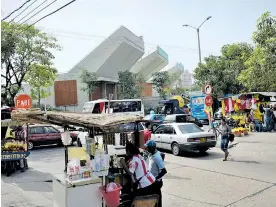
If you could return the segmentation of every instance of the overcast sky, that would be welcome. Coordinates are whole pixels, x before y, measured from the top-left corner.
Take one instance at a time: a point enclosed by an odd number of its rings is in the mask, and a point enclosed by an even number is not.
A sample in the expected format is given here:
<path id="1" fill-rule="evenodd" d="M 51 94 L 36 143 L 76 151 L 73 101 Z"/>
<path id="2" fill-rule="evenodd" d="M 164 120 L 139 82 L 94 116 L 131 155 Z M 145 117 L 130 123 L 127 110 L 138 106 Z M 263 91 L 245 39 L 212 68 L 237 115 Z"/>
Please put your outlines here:
<path id="1" fill-rule="evenodd" d="M 257 19 L 264 11 L 269 11 L 276 16 L 276 0 L 195 0 L 191 1 L 185 0 L 77 0 L 76 2 L 55 14 L 38 23 L 37 26 L 56 36 L 63 50 L 55 53 L 56 58 L 54 62 L 57 69 L 61 72 L 66 72 L 104 40 L 108 36 L 122 25 L 126 27 L 138 36 L 144 36 L 146 54 L 150 54 L 158 44 L 168 53 L 169 57 L 170 66 L 172 66 L 177 62 L 181 62 L 188 71 L 193 71 L 198 63 L 198 52 L 196 31 L 190 28 L 183 28 L 182 24 L 190 24 L 196 27 L 209 16 L 213 17 L 202 26 L 200 33 L 201 41 L 202 56 L 215 55 L 219 54 L 221 46 L 232 43 L 245 41 L 250 43 L 252 33 L 255 29 L 255 24 Z M 24 0 L 1 0 L 1 11 L 3 17 L 26 1 Z M 27 23 L 31 23 L 48 13 L 56 9 L 71 0 L 59 0 L 47 9 L 31 19 Z M 38 0 L 23 14 L 25 15 L 45 0 Z M 50 3 L 54 0 L 48 0 L 45 5 Z M 20 20 L 19 16 L 16 20 Z"/>

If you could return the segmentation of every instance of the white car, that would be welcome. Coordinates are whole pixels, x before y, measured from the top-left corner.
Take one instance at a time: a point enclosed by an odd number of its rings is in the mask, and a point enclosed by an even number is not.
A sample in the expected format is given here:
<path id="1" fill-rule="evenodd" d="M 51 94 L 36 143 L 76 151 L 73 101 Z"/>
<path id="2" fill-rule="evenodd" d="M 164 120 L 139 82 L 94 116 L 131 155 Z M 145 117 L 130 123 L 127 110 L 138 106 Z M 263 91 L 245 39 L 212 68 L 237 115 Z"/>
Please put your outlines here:
<path id="1" fill-rule="evenodd" d="M 168 124 L 163 124 L 158 127 L 152 134 L 151 139 L 155 141 L 158 148 L 167 150 L 171 150 L 174 155 L 179 155 L 183 151 L 199 150 L 202 153 L 206 152 L 208 149 L 216 146 L 216 140 L 215 135 L 211 132 L 207 132 L 203 130 L 196 125 L 192 123 L 166 123 Z"/>

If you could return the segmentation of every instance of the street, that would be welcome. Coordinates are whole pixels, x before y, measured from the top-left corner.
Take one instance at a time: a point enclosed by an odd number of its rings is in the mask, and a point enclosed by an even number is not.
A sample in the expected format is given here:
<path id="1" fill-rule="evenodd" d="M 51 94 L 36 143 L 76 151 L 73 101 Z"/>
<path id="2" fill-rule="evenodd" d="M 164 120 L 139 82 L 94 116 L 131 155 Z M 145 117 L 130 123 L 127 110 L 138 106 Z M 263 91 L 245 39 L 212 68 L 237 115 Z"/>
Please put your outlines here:
<path id="1" fill-rule="evenodd" d="M 236 138 L 239 144 L 229 150 L 230 154 L 229 161 L 223 162 L 223 154 L 218 147 L 210 150 L 203 156 L 196 153 L 184 153 L 184 155 L 178 157 L 166 152 L 165 162 L 168 173 L 164 178 L 163 195 L 163 206 L 181 206 L 202 207 L 215 206 L 248 207 L 254 206 L 271 207 L 276 206 L 276 143 L 276 133 L 254 133 L 246 137 Z M 7 207 L 25 207 L 52 206 L 52 185 L 51 180 L 53 174 L 60 173 L 64 170 L 64 153 L 63 148 L 57 147 L 46 147 L 33 150 L 28 160 L 29 166 L 29 170 L 23 174 L 19 172 L 9 177 L 2 176 L 1 184 L 2 188 L 2 198 L 1 205 Z"/>

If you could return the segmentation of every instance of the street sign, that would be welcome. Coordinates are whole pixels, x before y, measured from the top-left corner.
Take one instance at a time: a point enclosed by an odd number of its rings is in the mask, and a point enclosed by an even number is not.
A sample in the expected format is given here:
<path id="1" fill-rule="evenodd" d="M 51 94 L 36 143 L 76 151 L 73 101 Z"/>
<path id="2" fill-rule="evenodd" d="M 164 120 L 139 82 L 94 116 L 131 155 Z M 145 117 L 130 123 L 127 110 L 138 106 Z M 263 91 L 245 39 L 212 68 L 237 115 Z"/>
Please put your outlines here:
<path id="1" fill-rule="evenodd" d="M 209 107 L 212 106 L 213 102 L 213 100 L 211 96 L 209 95 L 208 94 L 205 98 L 205 105 Z"/>
<path id="2" fill-rule="evenodd" d="M 18 109 L 28 109 L 32 107 L 32 100 L 30 96 L 26 94 L 21 94 L 16 97 L 15 98 L 15 107 Z"/>
<path id="3" fill-rule="evenodd" d="M 205 85 L 204 89 L 204 93 L 207 95 L 210 95 L 211 94 L 213 89 L 211 85 Z"/>

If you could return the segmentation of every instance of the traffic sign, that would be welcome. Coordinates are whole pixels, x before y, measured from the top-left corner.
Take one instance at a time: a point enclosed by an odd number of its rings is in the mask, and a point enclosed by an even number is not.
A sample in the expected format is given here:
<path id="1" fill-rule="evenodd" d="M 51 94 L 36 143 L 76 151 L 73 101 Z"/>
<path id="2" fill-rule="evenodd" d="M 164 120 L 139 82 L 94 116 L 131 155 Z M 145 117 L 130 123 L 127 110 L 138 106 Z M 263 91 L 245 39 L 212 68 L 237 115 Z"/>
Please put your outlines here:
<path id="1" fill-rule="evenodd" d="M 28 109 L 32 107 L 32 100 L 30 96 L 26 94 L 21 94 L 16 97 L 15 98 L 15 107 L 18 109 Z"/>
<path id="2" fill-rule="evenodd" d="M 208 95 L 210 95 L 211 94 L 213 89 L 211 85 L 205 85 L 204 89 L 204 93 Z"/>
<path id="3" fill-rule="evenodd" d="M 205 105 L 209 107 L 212 106 L 213 102 L 213 100 L 211 96 L 209 95 L 208 94 L 205 98 Z"/>

